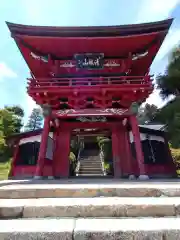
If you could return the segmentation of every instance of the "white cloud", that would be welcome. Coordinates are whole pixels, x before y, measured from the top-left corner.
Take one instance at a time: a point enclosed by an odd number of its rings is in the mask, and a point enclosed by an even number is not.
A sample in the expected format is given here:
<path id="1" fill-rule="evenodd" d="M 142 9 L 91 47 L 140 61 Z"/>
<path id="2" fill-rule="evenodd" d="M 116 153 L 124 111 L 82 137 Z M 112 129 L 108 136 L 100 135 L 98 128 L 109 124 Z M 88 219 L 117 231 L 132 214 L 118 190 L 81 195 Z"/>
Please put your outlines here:
<path id="1" fill-rule="evenodd" d="M 180 0 L 142 0 L 142 4 L 139 10 L 139 12 L 137 16 L 136 23 L 147 22 L 151 22 L 163 20 L 168 18 L 170 15 L 172 11 L 180 2 Z M 151 72 L 156 75 L 158 70 L 158 73 L 162 71 L 162 69 L 158 69 L 159 67 L 161 68 L 163 64 L 160 62 L 164 62 L 168 63 L 162 58 L 167 58 L 170 51 L 179 41 L 180 39 L 180 30 L 175 29 L 172 25 L 172 27 L 169 32 L 156 57 L 152 67 Z M 155 89 L 153 92 L 146 101 L 148 103 L 157 105 L 158 107 L 162 107 L 169 100 L 163 101 L 161 98 L 159 94 L 159 90 Z M 163 71 L 165 67 L 166 66 L 163 66 Z M 153 70 L 155 70 L 156 69 L 155 73 Z"/>
<path id="2" fill-rule="evenodd" d="M 0 81 L 2 81 L 5 77 L 8 78 L 16 78 L 17 76 L 17 74 L 10 68 L 5 64 L 7 63 L 1 62 L 0 63 Z"/>
<path id="3" fill-rule="evenodd" d="M 136 22 L 140 23 L 143 22 L 147 22 L 163 20 L 169 17 L 170 12 L 174 9 L 177 4 L 180 3 L 180 0 L 143 0 L 140 8 L 138 13 Z"/>
<path id="4" fill-rule="evenodd" d="M 180 40 L 180 30 L 174 29 L 170 29 L 170 30 L 166 38 L 159 51 L 155 60 L 158 61 L 162 59 L 168 55 L 168 54 L 175 46 L 179 44 Z"/>
<path id="5" fill-rule="evenodd" d="M 35 102 L 33 101 L 31 97 L 30 98 L 26 92 L 24 92 L 23 96 L 22 94 L 22 99 L 21 103 L 20 103 L 25 110 L 25 122 L 27 121 L 28 117 L 31 113 L 33 108 L 37 106 Z M 3 89 L 3 85 L 4 79 L 9 78 L 17 78 L 17 74 L 10 68 L 8 67 L 6 63 L 2 62 L 0 62 L 0 82 L 2 82 L 1 90 Z M 4 89 L 3 96 L 4 97 L 6 96 L 6 92 Z M 0 99 L 3 101 L 4 101 L 4 99 Z M 10 95 L 7 96 L 10 97 Z M 2 98 L 2 95 L 1 96 Z"/>
<path id="6" fill-rule="evenodd" d="M 26 107 L 27 105 L 26 113 L 28 117 L 31 113 L 33 109 L 33 108 L 37 107 L 37 105 L 33 99 L 27 94 L 26 97 L 27 95 L 26 102 Z"/>
<path id="7" fill-rule="evenodd" d="M 154 104 L 159 107 L 161 107 L 165 104 L 163 100 L 161 98 L 159 94 L 160 91 L 156 89 L 155 89 L 151 95 L 150 95 L 146 101 L 146 103 L 153 104 Z"/>
<path id="8" fill-rule="evenodd" d="M 167 99 L 163 100 L 162 99 L 160 96 L 160 90 L 157 89 L 156 88 L 146 101 L 145 103 L 153 104 L 157 106 L 159 108 L 163 107 L 165 104 L 174 98 L 174 96 L 169 96 Z"/>

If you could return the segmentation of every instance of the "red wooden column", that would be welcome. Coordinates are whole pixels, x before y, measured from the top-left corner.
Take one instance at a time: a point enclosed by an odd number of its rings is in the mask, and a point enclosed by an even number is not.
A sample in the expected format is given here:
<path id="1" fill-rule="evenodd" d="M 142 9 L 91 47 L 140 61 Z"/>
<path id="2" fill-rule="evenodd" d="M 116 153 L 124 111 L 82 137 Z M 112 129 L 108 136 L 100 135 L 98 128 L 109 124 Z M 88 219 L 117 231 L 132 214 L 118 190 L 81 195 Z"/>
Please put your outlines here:
<path id="1" fill-rule="evenodd" d="M 70 144 L 70 136 L 71 131 L 69 129 L 63 128 L 62 124 L 58 132 L 56 143 L 56 147 L 55 152 L 56 150 L 55 157 L 53 166 L 54 168 L 54 176 L 57 177 L 62 178 L 60 177 L 65 178 L 69 177 L 69 162 Z"/>
<path id="2" fill-rule="evenodd" d="M 113 160 L 114 174 L 114 178 L 120 178 L 121 176 L 121 164 L 120 147 L 120 137 L 121 135 L 119 133 L 119 128 L 117 127 L 113 127 L 112 130 L 112 146 Z"/>
<path id="3" fill-rule="evenodd" d="M 43 175 L 43 170 L 45 162 L 46 153 L 47 149 L 48 139 L 50 128 L 50 116 L 47 116 L 44 121 L 44 125 L 41 137 L 41 142 L 39 152 L 37 163 L 35 177 L 33 178 L 37 179 L 40 179 Z"/>
<path id="4" fill-rule="evenodd" d="M 135 115 L 132 115 L 128 118 L 130 118 L 130 122 L 132 130 L 136 152 L 136 159 L 138 163 L 139 171 L 139 178 L 142 179 L 148 179 L 148 175 L 147 177 L 145 167 L 144 160 L 144 156 L 142 150 L 140 135 L 138 123 L 137 119 Z"/>
<path id="5" fill-rule="evenodd" d="M 11 164 L 11 168 L 9 173 L 9 177 L 11 177 L 15 176 L 15 167 L 18 160 L 19 152 L 19 142 L 21 141 L 17 140 L 19 141 L 16 141 L 13 151 L 13 156 Z"/>

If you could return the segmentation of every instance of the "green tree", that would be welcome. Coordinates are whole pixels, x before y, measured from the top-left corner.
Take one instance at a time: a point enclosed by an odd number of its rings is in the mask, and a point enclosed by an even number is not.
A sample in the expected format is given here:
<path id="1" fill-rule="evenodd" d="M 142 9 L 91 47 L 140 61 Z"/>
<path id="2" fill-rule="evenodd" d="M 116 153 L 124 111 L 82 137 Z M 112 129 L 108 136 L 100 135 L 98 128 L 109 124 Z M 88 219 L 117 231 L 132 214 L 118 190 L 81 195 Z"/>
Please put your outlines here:
<path id="1" fill-rule="evenodd" d="M 180 100 L 178 97 L 173 100 L 167 103 L 164 107 L 160 109 L 154 119 L 155 122 L 158 122 L 166 125 L 169 135 L 169 139 L 172 146 L 174 148 L 180 147 L 180 106 Z"/>
<path id="2" fill-rule="evenodd" d="M 0 109 L 0 162 L 9 160 L 10 154 L 10 150 L 7 145 L 6 143 L 6 139 L 10 136 L 16 133 L 19 133 L 23 125 L 22 119 L 23 121 L 24 111 L 18 106 L 14 106 L 12 107 L 6 107 L 2 109 Z"/>
<path id="3" fill-rule="evenodd" d="M 0 131 L 2 131 L 4 136 L 7 137 L 15 133 L 19 133 L 23 125 L 22 118 L 23 120 L 24 115 L 24 111 L 18 106 L 15 106 L 11 107 L 6 107 L 2 109 L 0 109 Z"/>
<path id="4" fill-rule="evenodd" d="M 145 103 L 145 106 L 139 108 L 138 114 L 137 118 L 138 116 L 138 120 L 140 124 L 146 124 L 152 121 L 155 117 L 158 111 L 157 105 L 156 107 L 153 103 L 152 105 L 147 103 L 146 105 Z"/>
<path id="5" fill-rule="evenodd" d="M 34 108 L 32 111 L 31 116 L 30 114 L 29 119 L 27 125 L 26 124 L 25 129 L 29 131 L 39 129 L 42 127 L 43 117 L 42 112 L 40 108 Z"/>
<path id="6" fill-rule="evenodd" d="M 160 89 L 160 93 L 163 99 L 164 99 L 170 96 L 170 95 L 179 96 L 180 96 L 180 46 L 173 50 L 170 56 L 170 60 L 167 68 L 165 72 L 165 74 L 161 75 L 158 76 L 156 80 L 158 88 Z"/>
<path id="7" fill-rule="evenodd" d="M 156 121 L 166 124 L 168 129 L 170 140 L 171 145 L 175 148 L 180 147 L 180 46 L 173 50 L 170 56 L 170 60 L 167 68 L 165 72 L 165 74 L 158 76 L 157 81 L 158 88 L 160 89 L 160 94 L 163 100 L 170 96 L 174 96 L 174 99 L 166 104 L 163 108 L 159 110 L 158 114 L 156 115 L 155 120 Z"/>

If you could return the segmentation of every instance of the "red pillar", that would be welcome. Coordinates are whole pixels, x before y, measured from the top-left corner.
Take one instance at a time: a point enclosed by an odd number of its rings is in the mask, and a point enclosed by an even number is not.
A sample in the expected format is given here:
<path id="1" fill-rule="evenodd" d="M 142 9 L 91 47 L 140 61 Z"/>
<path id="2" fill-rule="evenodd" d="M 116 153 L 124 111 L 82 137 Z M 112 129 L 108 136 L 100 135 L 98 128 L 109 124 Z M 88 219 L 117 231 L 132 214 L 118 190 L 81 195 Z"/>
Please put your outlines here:
<path id="1" fill-rule="evenodd" d="M 120 137 L 119 139 L 120 135 L 118 133 L 119 130 L 118 127 L 116 127 L 112 129 L 112 145 L 113 161 L 114 173 L 114 177 L 117 178 L 121 177 L 121 161 L 120 157 L 121 159 L 120 152 Z"/>
<path id="2" fill-rule="evenodd" d="M 11 168 L 9 173 L 9 177 L 11 177 L 15 176 L 15 167 L 18 160 L 19 152 L 19 141 L 20 143 L 19 139 L 15 144 L 13 151 L 13 156 L 11 164 Z"/>
<path id="3" fill-rule="evenodd" d="M 41 178 L 43 175 L 43 171 L 45 160 L 47 148 L 48 139 L 50 128 L 50 116 L 47 116 L 44 121 L 44 126 L 43 131 L 41 137 L 41 142 L 39 152 L 37 163 L 35 177 L 37 179 Z"/>
<path id="4" fill-rule="evenodd" d="M 69 177 L 69 162 L 70 144 L 70 130 L 68 129 L 63 129 L 63 126 L 61 126 L 61 127 L 59 130 L 56 142 L 56 150 L 54 162 L 54 176 L 56 177 L 65 178 Z"/>
<path id="5" fill-rule="evenodd" d="M 144 177 L 146 177 L 146 173 L 144 161 L 144 155 L 143 155 L 141 142 L 139 128 L 137 119 L 135 115 L 131 115 L 130 118 L 130 122 L 132 130 L 136 152 L 136 158 L 138 165 L 140 178 L 142 175 L 142 179 Z"/>

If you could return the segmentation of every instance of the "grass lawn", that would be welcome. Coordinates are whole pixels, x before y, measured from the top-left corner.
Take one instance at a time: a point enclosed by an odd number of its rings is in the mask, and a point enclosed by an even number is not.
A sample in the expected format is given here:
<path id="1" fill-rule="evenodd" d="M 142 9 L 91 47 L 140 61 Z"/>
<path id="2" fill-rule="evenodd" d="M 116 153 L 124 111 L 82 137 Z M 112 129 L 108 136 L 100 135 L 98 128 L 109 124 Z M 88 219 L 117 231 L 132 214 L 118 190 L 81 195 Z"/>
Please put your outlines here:
<path id="1" fill-rule="evenodd" d="M 8 179 L 8 175 L 10 167 L 10 162 L 5 162 L 7 163 L 0 163 L 0 180 L 3 180 Z"/>

